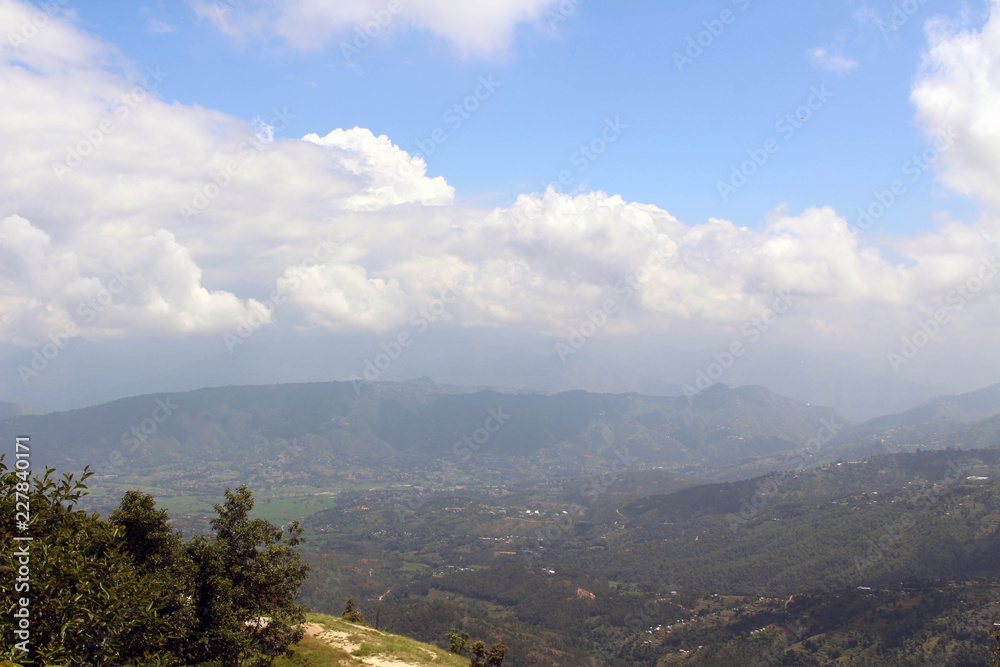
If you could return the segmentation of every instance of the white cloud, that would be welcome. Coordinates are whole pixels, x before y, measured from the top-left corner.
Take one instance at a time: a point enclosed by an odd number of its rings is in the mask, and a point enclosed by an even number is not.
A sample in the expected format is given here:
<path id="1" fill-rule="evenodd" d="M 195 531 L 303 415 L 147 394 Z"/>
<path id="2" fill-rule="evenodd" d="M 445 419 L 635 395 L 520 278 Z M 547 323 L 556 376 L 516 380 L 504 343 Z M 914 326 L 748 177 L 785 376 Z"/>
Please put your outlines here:
<path id="1" fill-rule="evenodd" d="M 363 328 L 381 330 L 398 324 L 406 314 L 403 294 L 396 279 L 369 278 L 363 266 L 326 263 L 297 271 L 293 268 L 288 269 L 277 281 L 277 288 L 287 295 L 291 304 L 305 313 L 308 321 L 331 330 L 340 330 L 346 328 Z"/>
<path id="2" fill-rule="evenodd" d="M 335 129 L 322 138 L 315 134 L 306 135 L 303 140 L 322 146 L 341 150 L 344 156 L 343 164 L 352 174 L 367 177 L 364 190 L 345 199 L 342 206 L 354 210 L 372 210 L 408 202 L 418 202 L 428 205 L 441 205 L 453 203 L 454 189 L 441 177 L 430 179 L 425 178 L 426 164 L 420 157 L 412 156 L 393 144 L 384 134 L 376 138 L 370 130 L 356 127 L 350 130 Z"/>
<path id="3" fill-rule="evenodd" d="M 239 40 L 276 35 L 298 49 L 311 50 L 322 48 L 332 42 L 352 41 L 356 27 L 364 30 L 367 24 L 373 25 L 368 34 L 377 35 L 405 28 L 427 31 L 449 42 L 461 55 L 473 57 L 491 56 L 504 51 L 510 44 L 518 25 L 538 22 L 544 15 L 545 10 L 558 4 L 559 0 L 481 0 L 477 2 L 466 2 L 462 0 L 340 0 L 333 2 L 322 0 L 286 0 L 268 3 L 241 2 L 232 7 L 206 0 L 193 0 L 192 5 L 197 15 L 210 21 L 226 34 Z"/>
<path id="4" fill-rule="evenodd" d="M 910 304 L 934 304 L 991 251 L 981 230 L 954 222 L 929 235 L 887 241 L 903 260 L 894 264 L 850 230 L 845 219 L 830 208 L 811 208 L 796 214 L 777 208 L 763 229 L 751 230 L 722 219 L 689 226 L 661 208 L 598 192 L 570 196 L 553 191 L 522 195 L 511 206 L 491 209 L 455 202 L 454 190 L 441 178 L 428 178 L 423 161 L 364 128 L 338 129 L 299 140 L 275 139 L 269 129 L 281 122 L 279 113 L 259 126 L 217 111 L 159 100 L 153 89 L 158 75 L 138 72 L 112 49 L 59 19 L 18 50 L 0 45 L 0 99 L 18 99 L 18 104 L 0 106 L 4 150 L 0 170 L 0 340 L 29 345 L 74 323 L 88 336 L 229 331 L 272 299 L 277 304 L 263 320 L 276 326 L 382 330 L 398 325 L 450 285 L 458 295 L 443 317 L 461 326 L 503 326 L 563 336 L 609 299 L 622 308 L 607 324 L 607 333 L 733 329 L 770 303 L 778 289 L 798 294 L 802 301 L 784 325 L 796 336 L 829 337 L 834 344 L 863 339 L 881 326 L 898 332 L 912 316 Z M 135 275 L 94 318 L 81 314 L 80 305 L 101 292 L 122 268 Z M 985 123 L 984 101 L 958 96 L 955 104 L 921 105 L 921 114 L 936 109 Z M 19 23 L 30 5 L 0 3 L 0 35 Z M 629 295 L 620 287 L 655 254 L 660 258 L 639 290 Z M 961 172 L 997 174 L 997 152 L 985 160 L 960 162 Z M 974 70 L 994 76 L 997 57 L 982 37 L 976 46 L 991 62 Z M 935 69 L 923 78 L 952 96 L 953 86 Z M 996 325 L 996 309 L 982 308 L 979 322 Z M 979 196 L 978 179 L 970 178 L 968 191 Z M 981 140 L 993 131 L 972 124 Z M 983 292 L 1000 290 L 1000 279 Z"/>
<path id="5" fill-rule="evenodd" d="M 938 171 L 943 182 L 958 192 L 972 197 L 996 211 L 1000 210 L 1000 124 L 1000 37 L 1000 0 L 993 0 L 990 20 L 980 29 L 952 27 L 942 19 L 934 19 L 927 24 L 929 46 L 911 98 L 918 111 L 918 120 L 930 138 L 943 130 L 956 134 L 955 145 L 950 151 L 942 153 Z"/>
<path id="6" fill-rule="evenodd" d="M 821 47 L 813 48 L 809 52 L 811 61 L 814 65 L 828 71 L 839 75 L 843 75 L 852 71 L 859 66 L 858 62 L 842 55 L 838 52 L 831 52 L 825 48 Z"/>
<path id="7" fill-rule="evenodd" d="M 162 230 L 121 247 L 113 243 L 94 244 L 78 243 L 73 247 L 53 243 L 51 237 L 24 218 L 14 215 L 0 220 L 0 229 L 8 241 L 0 249 L 0 301 L 3 312 L 0 339 L 29 344 L 50 334 L 58 334 L 77 329 L 92 337 L 106 337 L 140 332 L 182 333 L 221 329 L 246 316 L 256 304 L 252 299 L 244 303 L 228 292 L 206 289 L 200 283 L 201 273 L 187 249 L 179 245 L 170 232 Z"/>

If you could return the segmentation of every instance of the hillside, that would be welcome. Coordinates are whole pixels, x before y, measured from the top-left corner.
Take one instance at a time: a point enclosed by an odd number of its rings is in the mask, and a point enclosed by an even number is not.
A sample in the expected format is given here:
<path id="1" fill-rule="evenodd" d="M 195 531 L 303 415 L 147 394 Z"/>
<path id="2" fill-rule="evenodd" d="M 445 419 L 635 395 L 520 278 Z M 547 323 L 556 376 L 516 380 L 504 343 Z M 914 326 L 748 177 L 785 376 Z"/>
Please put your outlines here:
<path id="1" fill-rule="evenodd" d="M 294 655 L 276 660 L 275 667 L 336 667 L 353 665 L 375 667 L 424 667 L 432 665 L 446 667 L 468 667 L 469 660 L 432 645 L 423 643 L 409 638 L 378 631 L 372 628 L 349 623 L 335 616 L 307 612 L 305 625 L 306 637 L 293 647 Z"/>
<path id="2" fill-rule="evenodd" d="M 969 647 L 970 635 L 957 625 L 973 609 L 984 628 L 1000 618 L 998 578 L 1000 571 L 1000 448 L 962 452 L 954 450 L 897 454 L 731 483 L 695 485 L 659 471 L 637 471 L 611 483 L 593 502 L 581 495 L 579 482 L 551 488 L 511 486 L 503 496 L 491 489 L 443 490 L 426 495 L 417 509 L 399 518 L 393 508 L 408 495 L 396 490 L 344 492 L 335 506 L 306 518 L 310 549 L 305 555 L 318 573 L 305 583 L 302 601 L 315 610 L 334 611 L 351 595 L 370 613 L 378 597 L 391 588 L 381 611 L 386 629 L 431 641 L 457 623 L 475 633 L 495 632 L 512 650 L 511 666 L 575 664 L 603 647 L 616 646 L 608 665 L 652 665 L 703 645 L 732 643 L 732 656 L 713 664 L 741 665 L 740 652 L 753 649 L 754 631 L 771 628 L 766 648 L 785 647 L 820 658 L 838 653 L 866 656 L 860 664 L 878 664 L 877 649 L 905 633 L 913 641 L 892 643 L 903 660 Z M 785 638 L 784 626 L 808 616 L 809 635 Z M 786 608 L 790 595 L 809 604 Z M 976 637 L 975 650 L 981 652 L 986 637 Z M 883 591 L 873 599 L 863 588 Z"/>
<path id="3" fill-rule="evenodd" d="M 25 415 L 37 415 L 42 414 L 42 410 L 36 407 L 0 401 L 0 420 Z"/>
<path id="4" fill-rule="evenodd" d="M 953 396 L 940 396 L 904 412 L 881 416 L 844 430 L 834 441 L 834 446 L 870 453 L 912 448 L 917 446 L 938 447 L 961 443 L 968 447 L 992 446 L 1000 441 L 1000 383 L 975 391 Z"/>
<path id="5" fill-rule="evenodd" d="M 796 449 L 815 436 L 825 421 L 846 424 L 832 409 L 802 404 L 759 387 L 729 388 L 719 384 L 694 398 L 567 392 L 554 395 L 463 390 L 422 380 L 403 383 L 326 383 L 216 388 L 180 393 L 133 397 L 79 410 L 36 416 L 21 416 L 0 422 L 0 442 L 26 432 L 46 446 L 35 453 L 35 466 L 46 463 L 66 470 L 111 460 L 112 468 L 188 470 L 206 465 L 240 471 L 274 457 L 293 444 L 300 451 L 304 470 L 314 471 L 317 463 L 354 457 L 377 461 L 382 466 L 406 458 L 406 470 L 463 452 L 508 462 L 513 458 L 538 457 L 572 465 L 613 461 L 624 446 L 646 465 L 704 468 L 709 473 L 750 474 L 754 469 L 776 467 L 779 453 Z"/>

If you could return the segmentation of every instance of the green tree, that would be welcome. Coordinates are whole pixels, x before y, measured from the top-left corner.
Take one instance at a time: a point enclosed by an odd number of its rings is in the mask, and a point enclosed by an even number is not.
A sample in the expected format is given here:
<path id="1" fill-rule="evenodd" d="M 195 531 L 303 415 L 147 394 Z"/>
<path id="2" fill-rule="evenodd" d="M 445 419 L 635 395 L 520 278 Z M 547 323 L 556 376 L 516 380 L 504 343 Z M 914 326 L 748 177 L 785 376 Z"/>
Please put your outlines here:
<path id="1" fill-rule="evenodd" d="M 184 550 L 180 532 L 170 527 L 166 510 L 157 509 L 152 495 L 130 490 L 126 492 L 119 506 L 109 518 L 109 524 L 120 527 L 124 535 L 124 551 L 141 577 L 140 585 L 148 592 L 152 607 L 163 630 L 151 635 L 146 628 L 134 628 L 126 635 L 120 658 L 129 659 L 153 650 L 158 654 L 170 655 L 174 643 L 192 631 L 195 614 L 189 593 L 194 580 L 194 563 Z"/>
<path id="2" fill-rule="evenodd" d="M 225 504 L 214 506 L 219 516 L 211 522 L 215 535 L 213 540 L 199 535 L 185 546 L 185 550 L 193 563 L 194 577 L 191 602 L 194 617 L 192 630 L 181 643 L 183 659 L 210 667 L 270 666 L 277 657 L 288 652 L 290 645 L 300 640 L 305 632 L 298 625 L 304 622 L 305 607 L 296 603 L 297 594 L 309 568 L 293 548 L 303 541 L 298 521 L 289 523 L 287 538 L 282 529 L 263 519 L 249 519 L 254 502 L 251 491 L 243 484 L 235 493 L 227 488 Z"/>
<path id="3" fill-rule="evenodd" d="M 447 635 L 450 642 L 450 652 L 457 654 L 462 654 L 468 645 L 470 637 L 469 632 L 461 632 L 455 628 L 451 628 Z"/>
<path id="4" fill-rule="evenodd" d="M 484 642 L 480 640 L 473 643 L 471 647 L 472 657 L 469 664 L 473 667 L 500 667 L 508 650 L 506 646 L 498 643 L 492 645 L 487 648 Z"/>
<path id="5" fill-rule="evenodd" d="M 993 633 L 992 635 L 996 643 L 992 649 L 991 653 L 992 657 L 990 664 L 991 667 L 1000 667 L 1000 626 Z"/>
<path id="6" fill-rule="evenodd" d="M 482 640 L 478 640 L 472 644 L 470 648 L 472 655 L 470 663 L 472 667 L 482 667 L 484 664 L 484 658 L 486 650 L 486 645 Z"/>
<path id="7" fill-rule="evenodd" d="M 490 646 L 485 655 L 485 663 L 487 667 L 499 667 L 501 666 L 507 651 L 507 647 L 502 644 L 497 643 Z"/>
<path id="8" fill-rule="evenodd" d="M 355 602 L 353 598 L 349 598 L 342 614 L 342 619 L 352 623 L 366 625 L 363 613 L 355 608 Z"/>
<path id="9" fill-rule="evenodd" d="M 157 656 L 155 647 L 168 629 L 164 620 L 158 616 L 153 595 L 141 582 L 142 577 L 124 551 L 125 537 L 123 528 L 74 508 L 86 491 L 85 480 L 93 474 L 86 467 L 79 479 L 68 473 L 57 479 L 54 469 L 47 468 L 42 477 L 7 468 L 0 454 L 0 513 L 5 518 L 0 524 L 0 586 L 4 591 L 0 605 L 0 656 L 22 665 L 118 665 L 136 631 L 147 635 L 151 648 L 133 647 L 129 665 L 159 665 L 178 664 L 168 656 Z M 19 647 L 19 619 L 13 614 L 25 608 L 31 638 Z M 28 526 L 20 526 L 9 520 L 28 508 Z M 17 582 L 21 566 L 29 573 Z M 17 541 L 13 537 L 32 537 L 30 541 Z"/>
<path id="10" fill-rule="evenodd" d="M 129 491 L 108 521 L 75 508 L 86 491 L 85 481 L 92 473 L 87 468 L 78 480 L 68 473 L 59 480 L 48 467 L 43 476 L 8 470 L 0 454 L 0 514 L 13 518 L 30 507 L 27 527 L 7 520 L 0 523 L 0 658 L 28 667 L 45 665 L 119 667 L 194 665 L 201 667 L 267 667 L 303 635 L 304 608 L 294 602 L 307 570 L 295 548 L 302 539 L 297 521 L 289 525 L 288 534 L 264 520 L 248 518 L 254 500 L 245 485 L 233 493 L 227 489 L 225 505 L 215 507 L 220 516 L 212 522 L 215 538 L 199 537 L 185 544 L 167 522 L 167 512 L 156 509 L 152 496 Z M 18 647 L 19 612 L 26 607 L 31 639 Z M 32 537 L 21 542 L 14 537 Z"/>

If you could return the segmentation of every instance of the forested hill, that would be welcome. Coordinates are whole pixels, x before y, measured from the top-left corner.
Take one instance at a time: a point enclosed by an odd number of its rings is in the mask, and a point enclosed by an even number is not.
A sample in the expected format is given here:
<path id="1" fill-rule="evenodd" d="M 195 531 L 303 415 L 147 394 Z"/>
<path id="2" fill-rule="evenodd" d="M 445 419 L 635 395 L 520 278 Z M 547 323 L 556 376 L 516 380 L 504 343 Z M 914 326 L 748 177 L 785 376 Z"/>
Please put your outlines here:
<path id="1" fill-rule="evenodd" d="M 310 606 L 327 610 L 320 594 L 332 584 L 372 609 L 386 588 L 393 590 L 382 606 L 388 629 L 431 641 L 460 618 L 475 632 L 495 631 L 512 650 L 512 665 L 572 665 L 611 647 L 601 660 L 609 666 L 683 664 L 744 667 L 760 655 L 776 656 L 759 664 L 982 665 L 991 624 L 1000 620 L 1000 447 L 967 451 L 956 449 L 881 456 L 733 482 L 689 486 L 663 471 L 639 471 L 609 485 L 590 503 L 577 482 L 550 489 L 531 487 L 500 496 L 491 489 L 446 489 L 423 496 L 413 510 L 401 516 L 394 509 L 410 496 L 405 490 L 361 490 L 340 495 L 337 507 L 316 512 L 305 520 L 315 552 L 313 564 L 328 573 L 305 582 L 304 596 Z"/>
<path id="2" fill-rule="evenodd" d="M 841 428 L 847 423 L 830 408 L 809 406 L 753 386 L 732 389 L 719 384 L 693 398 L 569 392 L 552 395 L 457 389 L 424 380 L 401 383 L 325 383 L 211 388 L 191 392 L 133 397 L 74 411 L 35 416 L 20 416 L 0 422 L 0 441 L 9 442 L 14 434 L 29 434 L 37 444 L 35 463 L 47 462 L 65 470 L 117 456 L 137 464 L 191 466 L 214 460 L 237 466 L 249 461 L 258 461 L 292 443 L 315 461 L 337 456 L 432 459 L 452 455 L 456 444 L 474 435 L 480 440 L 489 431 L 481 453 L 488 456 L 545 456 L 557 453 L 565 460 L 612 460 L 624 446 L 647 465 L 717 464 L 727 468 L 754 463 L 803 446 L 827 423 Z"/>
<path id="3" fill-rule="evenodd" d="M 1000 442 L 1000 384 L 956 396 L 941 396 L 901 413 L 878 417 L 842 431 L 834 441 L 834 446 L 854 449 L 869 454 L 919 446 L 937 448 L 953 445 L 962 445 L 968 447 L 987 447 Z"/>

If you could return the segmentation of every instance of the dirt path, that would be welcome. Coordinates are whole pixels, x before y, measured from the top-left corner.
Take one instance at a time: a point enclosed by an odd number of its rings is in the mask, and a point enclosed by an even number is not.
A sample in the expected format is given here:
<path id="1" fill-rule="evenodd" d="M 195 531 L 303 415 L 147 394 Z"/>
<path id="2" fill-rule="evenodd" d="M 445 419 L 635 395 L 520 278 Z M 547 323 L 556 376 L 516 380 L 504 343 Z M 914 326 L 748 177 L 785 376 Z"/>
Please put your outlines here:
<path id="1" fill-rule="evenodd" d="M 329 644 L 351 654 L 361 648 L 361 644 L 351 641 L 352 633 L 327 629 L 317 623 L 307 622 L 302 625 L 306 635 L 313 636 L 325 641 Z M 372 656 L 358 657 L 352 656 L 355 664 L 373 667 L 425 667 L 427 663 L 415 663 L 382 656 Z M 427 653 L 431 661 L 439 660 L 432 652 L 422 648 Z M 376 633 L 380 635 L 385 634 L 367 627 L 363 632 Z M 355 640 L 358 635 L 354 634 Z"/>

